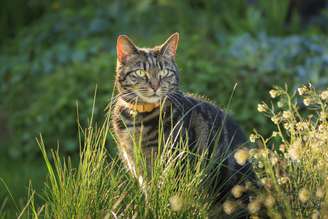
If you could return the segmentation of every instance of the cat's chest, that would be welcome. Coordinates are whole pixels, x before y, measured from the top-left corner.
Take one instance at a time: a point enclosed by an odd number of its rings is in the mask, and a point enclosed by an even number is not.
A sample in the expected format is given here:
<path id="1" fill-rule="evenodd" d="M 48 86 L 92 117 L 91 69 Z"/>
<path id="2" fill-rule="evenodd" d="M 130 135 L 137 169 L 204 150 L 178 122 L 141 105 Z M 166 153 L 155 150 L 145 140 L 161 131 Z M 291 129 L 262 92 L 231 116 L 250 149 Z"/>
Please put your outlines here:
<path id="1" fill-rule="evenodd" d="M 154 110 L 150 112 L 144 112 L 140 113 L 126 108 L 120 108 L 116 110 L 116 114 L 114 120 L 114 126 L 116 134 L 121 140 L 124 139 L 131 141 L 133 141 L 136 139 L 140 140 L 141 139 L 144 141 L 150 137 L 148 136 L 154 136 L 153 132 L 157 132 L 160 119 L 160 114 L 159 110 Z"/>
<path id="2" fill-rule="evenodd" d="M 132 128 L 130 127 L 139 128 L 137 129 L 142 128 L 150 126 L 154 127 L 154 126 L 158 125 L 159 117 L 160 119 L 160 114 L 159 110 L 156 109 L 150 112 L 139 112 L 125 108 L 120 110 L 120 120 L 123 124 L 123 128 Z"/>
<path id="3" fill-rule="evenodd" d="M 115 114 L 115 124 L 114 124 L 116 135 L 120 141 L 128 142 L 132 143 L 137 141 L 142 143 L 145 146 L 153 146 L 158 144 L 159 136 L 160 134 L 165 140 L 168 136 L 173 137 L 179 131 L 182 124 L 181 118 L 180 111 L 168 104 L 167 106 L 156 109 L 150 112 L 137 112 L 133 110 L 119 106 L 118 107 Z"/>

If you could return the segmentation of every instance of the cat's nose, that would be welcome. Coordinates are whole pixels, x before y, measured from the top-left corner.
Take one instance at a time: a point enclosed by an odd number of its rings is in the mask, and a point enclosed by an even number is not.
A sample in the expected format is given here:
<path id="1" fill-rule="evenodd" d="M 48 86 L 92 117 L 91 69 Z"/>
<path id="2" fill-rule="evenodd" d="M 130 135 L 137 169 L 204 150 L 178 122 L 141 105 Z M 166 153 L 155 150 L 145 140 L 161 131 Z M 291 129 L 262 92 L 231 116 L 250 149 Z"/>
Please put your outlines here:
<path id="1" fill-rule="evenodd" d="M 160 85 L 160 82 L 157 80 L 150 80 L 149 83 L 151 88 L 156 92 L 158 89 Z"/>

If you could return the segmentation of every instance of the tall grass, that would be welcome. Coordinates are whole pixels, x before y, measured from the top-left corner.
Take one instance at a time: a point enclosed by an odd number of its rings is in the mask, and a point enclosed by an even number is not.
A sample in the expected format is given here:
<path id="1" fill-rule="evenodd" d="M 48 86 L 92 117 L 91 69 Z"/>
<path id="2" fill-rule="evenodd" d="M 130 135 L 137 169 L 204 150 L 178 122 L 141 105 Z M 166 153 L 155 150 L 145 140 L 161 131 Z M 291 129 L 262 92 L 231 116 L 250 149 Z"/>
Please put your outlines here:
<path id="1" fill-rule="evenodd" d="M 197 155 L 188 150 L 187 143 L 180 139 L 176 150 L 170 150 L 168 142 L 159 143 L 162 153 L 153 154 L 151 171 L 147 169 L 146 160 L 142 153 L 136 152 L 136 158 L 140 164 L 138 172 L 144 175 L 142 186 L 139 179 L 132 176 L 122 164 L 120 159 L 116 157 L 111 157 L 108 153 L 107 147 L 114 147 L 114 145 L 108 145 L 108 136 L 112 134 L 110 127 L 110 112 L 99 127 L 91 121 L 87 128 L 80 130 L 80 153 L 78 165 L 73 165 L 71 159 L 62 159 L 58 152 L 52 151 L 49 158 L 43 138 L 39 136 L 38 141 L 48 172 L 48 178 L 44 196 L 44 204 L 38 207 L 34 203 L 34 198 L 31 194 L 30 207 L 21 214 L 29 218 L 148 218 L 203 218 L 207 216 L 210 203 L 205 192 L 201 187 L 202 180 L 204 176 L 205 154 Z M 135 142 L 136 151 L 140 150 L 141 145 Z M 159 129 L 159 136 L 163 135 L 163 130 Z"/>

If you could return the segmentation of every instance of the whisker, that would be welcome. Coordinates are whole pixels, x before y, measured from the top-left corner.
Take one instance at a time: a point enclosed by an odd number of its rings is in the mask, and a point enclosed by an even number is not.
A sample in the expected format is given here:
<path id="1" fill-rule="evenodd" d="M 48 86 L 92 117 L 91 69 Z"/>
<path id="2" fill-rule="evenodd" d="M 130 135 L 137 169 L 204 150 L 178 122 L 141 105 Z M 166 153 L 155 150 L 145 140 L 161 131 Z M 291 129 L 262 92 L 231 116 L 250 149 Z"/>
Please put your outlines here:
<path id="1" fill-rule="evenodd" d="M 174 93 L 169 93 L 167 94 L 170 100 L 176 105 L 177 105 L 177 106 L 179 110 L 183 110 L 183 105 L 179 99 L 178 99 L 179 97 Z"/>
<path id="2" fill-rule="evenodd" d="M 127 92 L 125 93 L 124 93 L 117 95 L 111 99 L 111 103 L 114 104 L 121 98 L 124 98 L 125 101 L 129 102 L 135 98 L 134 96 L 130 97 L 128 96 L 135 93 L 131 92 Z"/>
<path id="3" fill-rule="evenodd" d="M 120 98 L 125 97 L 132 94 L 132 92 L 127 93 L 119 94 L 115 96 L 113 98 L 112 97 L 110 101 L 114 103 Z"/>
<path id="4" fill-rule="evenodd" d="M 180 110 L 182 110 L 181 105 L 181 103 L 171 94 L 167 94 L 168 99 Z"/>

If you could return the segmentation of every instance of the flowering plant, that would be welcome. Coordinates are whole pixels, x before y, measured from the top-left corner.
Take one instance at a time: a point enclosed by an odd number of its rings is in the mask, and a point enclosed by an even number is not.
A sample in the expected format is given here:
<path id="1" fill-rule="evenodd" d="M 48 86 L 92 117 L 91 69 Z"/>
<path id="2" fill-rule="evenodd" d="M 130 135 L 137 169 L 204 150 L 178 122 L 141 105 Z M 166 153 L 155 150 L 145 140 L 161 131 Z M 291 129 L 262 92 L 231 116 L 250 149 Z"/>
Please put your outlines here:
<path id="1" fill-rule="evenodd" d="M 271 97 L 277 101 L 270 106 L 263 102 L 258 105 L 258 111 L 263 113 L 271 119 L 276 128 L 268 138 L 265 138 L 256 131 L 250 135 L 250 141 L 257 144 L 258 148 L 250 150 L 250 157 L 254 170 L 262 185 L 260 189 L 254 189 L 256 194 L 254 201 L 249 204 L 249 209 L 254 218 L 260 215 L 263 211 L 272 218 L 328 218 L 328 199 L 326 195 L 328 190 L 328 89 L 318 92 L 309 84 L 301 87 L 292 95 L 290 95 L 287 88 L 276 87 L 269 92 Z"/>

